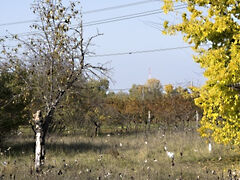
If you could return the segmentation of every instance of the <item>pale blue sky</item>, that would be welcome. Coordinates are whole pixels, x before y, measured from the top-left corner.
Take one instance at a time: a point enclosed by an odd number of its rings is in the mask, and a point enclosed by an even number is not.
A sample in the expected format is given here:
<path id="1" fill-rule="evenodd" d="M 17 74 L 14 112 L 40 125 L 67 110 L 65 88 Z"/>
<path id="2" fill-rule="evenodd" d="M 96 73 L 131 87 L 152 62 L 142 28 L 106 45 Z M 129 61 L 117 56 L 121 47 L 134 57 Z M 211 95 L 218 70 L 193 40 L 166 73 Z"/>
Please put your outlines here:
<path id="1" fill-rule="evenodd" d="M 108 66 L 113 68 L 111 77 L 115 82 L 110 84 L 112 89 L 130 88 L 133 84 L 144 84 L 148 77 L 149 68 L 151 69 L 152 77 L 159 79 L 163 85 L 170 83 L 177 85 L 185 85 L 192 81 L 197 85 L 200 85 L 204 83 L 201 67 L 192 60 L 193 51 L 189 48 L 187 49 L 183 49 L 168 51 L 140 54 L 117 56 L 101 57 L 88 59 L 91 61 L 102 63 L 107 62 L 111 62 Z M 155 23 L 162 24 L 164 19 L 176 21 L 179 17 L 174 14 L 168 15 L 161 13 L 154 15 L 148 16 L 116 22 L 94 26 L 86 27 L 84 31 L 86 37 L 95 34 L 97 30 L 104 34 L 104 35 L 95 40 L 95 46 L 91 48 L 96 54 L 104 54 L 146 50 L 168 48 L 183 46 L 187 46 L 189 44 L 184 43 L 181 35 L 173 36 L 165 36 L 157 29 L 151 26 Z M 22 1 L 18 0 L 1 0 L 0 13 L 0 24 L 35 19 L 35 18 L 30 9 L 32 0 L 26 0 Z M 99 12 L 83 15 L 84 22 L 87 22 L 131 14 L 160 9 L 162 5 L 162 1 L 151 1 L 150 3 L 146 3 L 139 5 L 126 8 L 116 9 L 109 11 Z M 143 0 L 100 0 L 82 0 L 82 8 L 83 12 L 98 9 L 132 3 L 139 2 L 143 2 Z M 0 26 L 0 36 L 7 34 L 6 30 L 12 33 L 20 33 L 29 31 L 28 24 L 17 24 L 19 25 L 4 26 Z"/>

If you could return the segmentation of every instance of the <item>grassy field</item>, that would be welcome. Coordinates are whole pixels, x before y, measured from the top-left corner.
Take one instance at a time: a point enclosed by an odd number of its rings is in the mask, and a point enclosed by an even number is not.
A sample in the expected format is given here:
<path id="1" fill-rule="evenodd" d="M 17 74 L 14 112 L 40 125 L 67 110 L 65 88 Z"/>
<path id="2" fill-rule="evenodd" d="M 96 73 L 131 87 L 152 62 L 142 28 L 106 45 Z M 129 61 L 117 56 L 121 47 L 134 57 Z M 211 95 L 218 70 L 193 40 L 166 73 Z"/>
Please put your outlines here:
<path id="1" fill-rule="evenodd" d="M 37 175 L 34 171 L 34 141 L 33 137 L 25 133 L 9 138 L 1 150 L 0 159 L 0 179 L 82 179 L 145 179 L 143 180 L 152 179 L 204 179 L 238 179 L 240 176 L 240 159 L 239 148 L 235 148 L 228 146 L 217 145 L 212 143 L 212 150 L 210 153 L 205 139 L 200 138 L 197 132 L 193 130 L 178 131 L 168 130 L 164 134 L 162 130 L 155 130 L 147 133 L 118 134 L 112 135 L 108 134 L 97 137 L 88 137 L 77 135 L 70 135 L 61 136 L 53 135 L 48 138 L 47 143 L 47 151 L 46 164 L 42 172 Z M 167 151 L 174 153 L 174 158 L 168 157 Z"/>

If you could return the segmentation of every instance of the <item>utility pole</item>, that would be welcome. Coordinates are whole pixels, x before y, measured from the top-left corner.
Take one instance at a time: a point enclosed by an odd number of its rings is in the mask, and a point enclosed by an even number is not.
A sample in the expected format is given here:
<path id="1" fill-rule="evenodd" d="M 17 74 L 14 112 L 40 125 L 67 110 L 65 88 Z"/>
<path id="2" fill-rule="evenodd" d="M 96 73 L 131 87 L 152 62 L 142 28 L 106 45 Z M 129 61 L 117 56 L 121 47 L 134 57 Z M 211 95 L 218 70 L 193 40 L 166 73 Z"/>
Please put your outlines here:
<path id="1" fill-rule="evenodd" d="M 151 118 L 151 111 L 149 109 L 148 114 L 148 123 L 147 121 L 148 125 L 148 129 L 150 130 L 150 126 Z"/>
<path id="2" fill-rule="evenodd" d="M 150 130 L 151 116 L 151 112 L 152 111 L 148 110 L 148 117 L 147 122 L 148 126 L 148 130 Z M 151 68 L 149 68 L 148 80 L 152 79 L 152 75 Z"/>
<path id="3" fill-rule="evenodd" d="M 145 97 L 144 90 L 144 86 L 142 89 L 142 99 L 143 101 Z"/>
<path id="4" fill-rule="evenodd" d="M 197 110 L 196 111 L 196 116 L 195 114 L 196 122 L 196 128 L 198 128 L 199 118 L 199 114 Z"/>

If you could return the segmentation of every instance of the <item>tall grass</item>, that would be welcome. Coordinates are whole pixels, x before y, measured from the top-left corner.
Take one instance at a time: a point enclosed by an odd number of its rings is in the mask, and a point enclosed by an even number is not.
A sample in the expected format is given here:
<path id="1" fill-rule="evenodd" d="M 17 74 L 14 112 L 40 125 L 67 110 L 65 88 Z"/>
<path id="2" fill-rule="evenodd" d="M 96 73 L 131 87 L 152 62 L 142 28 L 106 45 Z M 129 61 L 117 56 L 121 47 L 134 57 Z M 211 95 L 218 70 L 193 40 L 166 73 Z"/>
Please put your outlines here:
<path id="1" fill-rule="evenodd" d="M 240 175 L 240 168 L 239 159 L 240 161 L 239 149 L 228 146 L 217 145 L 213 143 L 213 148 L 212 152 L 208 152 L 208 144 L 205 139 L 200 138 L 196 131 L 191 130 L 187 131 L 167 130 L 169 131 L 158 130 L 145 133 L 120 134 L 112 135 L 105 135 L 98 137 L 86 137 L 78 135 L 50 136 L 47 141 L 47 150 L 46 163 L 41 173 L 37 174 L 34 171 L 34 139 L 28 135 L 23 134 L 8 139 L 1 151 L 0 160 L 0 179 L 73 179 L 205 179 L 237 179 Z M 174 160 L 168 157 L 164 147 L 170 152 L 174 153 Z"/>

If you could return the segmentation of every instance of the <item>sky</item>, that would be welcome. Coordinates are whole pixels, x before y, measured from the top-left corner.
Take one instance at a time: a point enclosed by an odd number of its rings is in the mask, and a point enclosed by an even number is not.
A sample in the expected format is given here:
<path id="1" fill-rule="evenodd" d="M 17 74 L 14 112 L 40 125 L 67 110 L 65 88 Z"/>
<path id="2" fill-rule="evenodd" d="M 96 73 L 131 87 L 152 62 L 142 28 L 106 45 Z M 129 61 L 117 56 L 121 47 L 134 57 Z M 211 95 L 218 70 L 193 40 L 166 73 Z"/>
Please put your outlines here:
<path id="1" fill-rule="evenodd" d="M 144 84 L 150 76 L 160 80 L 161 84 L 165 85 L 170 83 L 176 86 L 188 86 L 192 81 L 194 85 L 199 86 L 205 82 L 203 75 L 203 71 L 198 64 L 193 61 L 193 52 L 190 47 L 182 49 L 178 48 L 173 50 L 134 54 L 130 52 L 141 51 L 146 51 L 156 49 L 165 49 L 188 46 L 190 46 L 184 42 L 180 33 L 173 36 L 163 35 L 161 31 L 164 20 L 168 20 L 172 23 L 178 22 L 181 14 L 171 13 L 167 15 L 162 12 L 157 14 L 108 23 L 89 26 L 84 28 L 84 34 L 85 38 L 95 35 L 98 32 L 103 33 L 103 35 L 94 40 L 94 45 L 89 49 L 97 55 L 109 55 L 105 56 L 87 58 L 88 61 L 94 63 L 107 63 L 106 67 L 111 68 L 110 75 L 111 79 L 110 89 L 114 90 L 131 88 L 132 84 Z M 146 12 L 150 13 L 161 9 L 163 2 L 159 0 L 134 0 L 82 0 L 81 3 L 83 14 L 83 22 L 87 23 L 100 20 Z M 6 23 L 16 22 L 36 19 L 30 8 L 34 0 L 26 0 L 22 1 L 16 0 L 1 0 L 0 13 L 0 37 L 9 33 L 20 33 L 29 32 L 29 27 L 30 23 L 10 25 L 3 25 Z M 127 55 L 110 55 L 108 54 L 124 53 L 129 52 Z M 103 8 L 106 10 L 92 12 L 90 11 L 98 10 Z M 187 9 L 180 9 L 179 12 L 185 11 Z M 120 6 L 122 8 L 110 8 Z"/>

